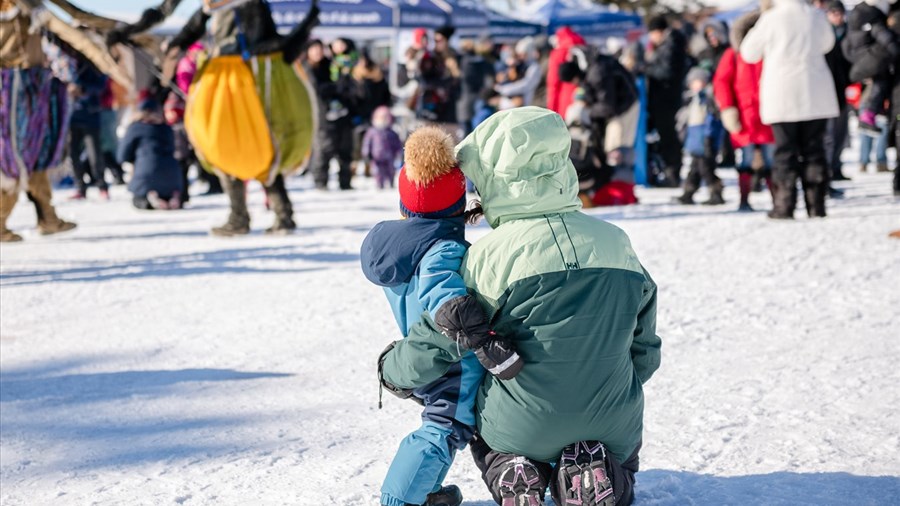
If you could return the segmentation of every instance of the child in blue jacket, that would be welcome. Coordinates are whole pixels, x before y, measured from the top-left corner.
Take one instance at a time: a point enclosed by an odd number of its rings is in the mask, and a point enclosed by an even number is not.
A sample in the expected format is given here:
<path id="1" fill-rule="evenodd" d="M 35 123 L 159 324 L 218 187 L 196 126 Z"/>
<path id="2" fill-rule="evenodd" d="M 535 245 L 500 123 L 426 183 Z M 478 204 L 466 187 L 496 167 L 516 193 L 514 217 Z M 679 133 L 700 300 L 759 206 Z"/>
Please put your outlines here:
<path id="1" fill-rule="evenodd" d="M 684 194 L 676 200 L 683 204 L 694 204 L 693 195 L 699 188 L 702 181 L 706 181 L 710 194 L 709 199 L 702 204 L 707 205 L 720 205 L 726 203 L 722 197 L 723 185 L 715 173 L 716 165 L 716 155 L 724 134 L 724 129 L 718 115 L 710 86 L 710 72 L 696 66 L 688 73 L 687 80 L 690 91 L 685 111 L 686 115 L 686 132 L 684 146 L 685 150 L 691 157 L 690 171 L 684 183 Z"/>
<path id="2" fill-rule="evenodd" d="M 509 379 L 521 370 L 523 362 L 508 341 L 498 338 L 492 331 L 481 306 L 468 292 L 459 271 L 468 246 L 464 238 L 465 218 L 465 178 L 457 166 L 452 138 L 437 128 L 427 127 L 416 131 L 408 139 L 405 148 L 405 165 L 399 174 L 400 210 L 405 219 L 378 223 L 363 241 L 361 256 L 363 272 L 370 281 L 383 287 L 404 338 L 408 336 L 412 327 L 425 318 L 456 344 L 459 358 L 443 376 L 424 387 L 409 391 L 391 385 L 382 378 L 381 369 L 388 348 L 379 360 L 379 376 L 384 387 L 402 397 L 412 397 L 424 405 L 423 425 L 402 441 L 382 487 L 381 503 L 385 506 L 460 504 L 462 499 L 457 486 L 442 487 L 456 452 L 465 447 L 475 432 L 475 398 L 486 369 L 501 379 Z"/>

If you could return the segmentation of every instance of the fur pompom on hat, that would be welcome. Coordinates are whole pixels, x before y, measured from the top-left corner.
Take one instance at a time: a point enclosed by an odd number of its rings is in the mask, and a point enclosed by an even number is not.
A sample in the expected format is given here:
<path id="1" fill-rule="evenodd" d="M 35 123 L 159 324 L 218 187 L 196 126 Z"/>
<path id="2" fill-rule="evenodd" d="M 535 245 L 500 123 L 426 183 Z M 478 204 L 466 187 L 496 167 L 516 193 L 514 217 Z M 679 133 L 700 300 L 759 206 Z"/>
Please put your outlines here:
<path id="1" fill-rule="evenodd" d="M 405 166 L 401 170 L 399 178 L 400 205 L 403 216 L 410 217 L 441 218 L 461 215 L 465 209 L 465 178 L 460 170 L 454 153 L 455 145 L 452 137 L 440 129 L 433 127 L 423 127 L 412 133 L 407 140 L 405 146 Z"/>

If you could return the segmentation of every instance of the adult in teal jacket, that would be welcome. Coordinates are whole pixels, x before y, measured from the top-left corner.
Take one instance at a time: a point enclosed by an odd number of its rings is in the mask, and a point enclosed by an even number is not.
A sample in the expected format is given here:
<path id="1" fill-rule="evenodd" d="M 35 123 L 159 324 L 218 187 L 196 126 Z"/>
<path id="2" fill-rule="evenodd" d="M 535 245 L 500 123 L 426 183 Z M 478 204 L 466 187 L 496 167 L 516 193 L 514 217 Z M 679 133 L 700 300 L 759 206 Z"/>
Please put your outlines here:
<path id="1" fill-rule="evenodd" d="M 457 148 L 461 169 L 478 187 L 486 220 L 494 230 L 469 248 L 461 268 L 466 285 L 477 294 L 497 333 L 511 339 L 526 363 L 521 373 L 512 380 L 503 381 L 487 376 L 476 399 L 478 439 L 472 443 L 473 453 L 497 502 L 517 494 L 541 499 L 550 480 L 557 483 L 550 492 L 565 497 L 572 485 L 566 459 L 578 449 L 602 452 L 603 474 L 609 476 L 616 499 L 595 504 L 630 504 L 643 428 L 643 385 L 659 367 L 661 342 L 656 333 L 656 285 L 636 257 L 626 234 L 615 226 L 581 213 L 576 174 L 569 160 L 570 137 L 561 116 L 545 109 L 526 107 L 495 114 L 473 132 Z M 454 351 L 427 318 L 412 328 L 406 340 L 399 342 L 384 363 L 383 375 L 394 385 L 411 389 L 428 383 L 436 372 L 453 363 Z M 557 463 L 555 480 L 551 475 L 551 463 Z"/>

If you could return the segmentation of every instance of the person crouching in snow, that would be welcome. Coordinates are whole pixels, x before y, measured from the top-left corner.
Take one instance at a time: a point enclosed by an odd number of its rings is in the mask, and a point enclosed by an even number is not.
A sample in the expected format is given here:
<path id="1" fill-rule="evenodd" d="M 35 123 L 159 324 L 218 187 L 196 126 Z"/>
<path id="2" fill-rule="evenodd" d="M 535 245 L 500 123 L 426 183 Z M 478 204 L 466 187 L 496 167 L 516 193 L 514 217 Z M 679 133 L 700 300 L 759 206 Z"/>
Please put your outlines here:
<path id="1" fill-rule="evenodd" d="M 371 119 L 372 125 L 367 131 L 363 139 L 362 154 L 364 160 L 372 162 L 376 169 L 376 180 L 378 188 L 382 190 L 385 186 L 394 187 L 395 165 L 397 158 L 402 152 L 402 143 L 398 135 L 392 128 L 393 118 L 387 106 L 380 106 L 374 111 Z"/>
<path id="2" fill-rule="evenodd" d="M 117 159 L 120 164 L 133 163 L 134 169 L 129 188 L 133 195 L 133 205 L 138 209 L 148 210 L 155 209 L 180 209 L 182 205 L 181 197 L 184 193 L 181 167 L 174 157 L 175 147 L 173 130 L 164 120 L 161 107 L 158 101 L 145 93 L 145 98 L 140 102 L 138 119 L 128 127 L 124 138 L 118 146 Z"/>
<path id="3" fill-rule="evenodd" d="M 464 238 L 466 217 L 465 179 L 455 159 L 453 139 L 437 127 L 425 127 L 413 132 L 405 146 L 406 162 L 399 175 L 400 209 L 405 219 L 378 223 L 363 241 L 361 252 L 362 269 L 368 280 L 384 288 L 402 334 L 411 342 L 419 335 L 429 335 L 434 329 L 446 336 L 438 359 L 423 365 L 407 354 L 390 352 L 397 343 L 392 343 L 379 358 L 379 376 L 382 386 L 402 398 L 412 397 L 424 405 L 423 424 L 402 441 L 382 487 L 381 504 L 387 506 L 422 505 L 458 505 L 463 500 L 458 488 L 442 484 L 457 451 L 465 447 L 475 432 L 475 399 L 486 369 L 502 380 L 512 379 L 521 369 L 523 362 L 510 343 L 494 334 L 482 307 L 467 291 L 459 270 L 468 246 Z M 409 372 L 414 378 L 396 379 L 397 371 Z M 407 389 L 406 384 L 427 385 L 421 388 Z"/>
<path id="4" fill-rule="evenodd" d="M 716 166 L 715 158 L 723 136 L 723 127 L 717 116 L 712 91 L 709 86 L 711 76 L 707 70 L 700 68 L 694 68 L 689 72 L 687 81 L 690 89 L 689 102 L 686 107 L 687 123 L 685 142 L 685 149 L 691 157 L 690 171 L 684 185 L 684 194 L 676 200 L 682 204 L 694 204 L 693 196 L 699 188 L 702 180 L 706 182 L 711 195 L 704 205 L 721 205 L 725 203 L 722 196 L 723 186 L 715 172 Z"/>

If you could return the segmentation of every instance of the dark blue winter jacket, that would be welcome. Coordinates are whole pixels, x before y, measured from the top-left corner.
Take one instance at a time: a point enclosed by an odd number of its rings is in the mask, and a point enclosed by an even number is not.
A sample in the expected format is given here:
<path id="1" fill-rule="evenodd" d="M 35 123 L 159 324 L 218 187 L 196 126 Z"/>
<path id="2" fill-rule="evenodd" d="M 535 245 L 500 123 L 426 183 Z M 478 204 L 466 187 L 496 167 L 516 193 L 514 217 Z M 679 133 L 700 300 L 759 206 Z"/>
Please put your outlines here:
<path id="1" fill-rule="evenodd" d="M 427 310 L 433 320 L 440 306 L 449 300 L 467 295 L 467 290 L 459 273 L 459 269 L 468 246 L 464 238 L 465 223 L 462 218 L 437 219 L 412 218 L 404 220 L 383 222 L 376 225 L 364 240 L 361 250 L 361 261 L 364 274 L 373 283 L 383 287 L 404 338 Z"/>
<path id="2" fill-rule="evenodd" d="M 101 125 L 101 97 L 106 87 L 107 77 L 94 67 L 91 63 L 86 62 L 79 64 L 74 84 L 78 86 L 80 93 L 73 101 L 71 118 L 70 122 L 71 126 L 89 129 L 99 129 Z"/>
<path id="3" fill-rule="evenodd" d="M 170 199 L 175 191 L 184 192 L 180 166 L 174 157 L 174 135 L 170 126 L 162 123 L 158 124 L 138 121 L 130 125 L 124 138 L 119 143 L 117 157 L 119 163 L 134 163 L 134 173 L 128 188 L 136 197 L 146 197 L 150 191 L 155 191 L 163 198 Z"/>

